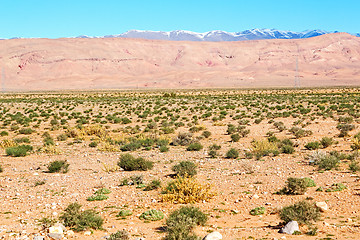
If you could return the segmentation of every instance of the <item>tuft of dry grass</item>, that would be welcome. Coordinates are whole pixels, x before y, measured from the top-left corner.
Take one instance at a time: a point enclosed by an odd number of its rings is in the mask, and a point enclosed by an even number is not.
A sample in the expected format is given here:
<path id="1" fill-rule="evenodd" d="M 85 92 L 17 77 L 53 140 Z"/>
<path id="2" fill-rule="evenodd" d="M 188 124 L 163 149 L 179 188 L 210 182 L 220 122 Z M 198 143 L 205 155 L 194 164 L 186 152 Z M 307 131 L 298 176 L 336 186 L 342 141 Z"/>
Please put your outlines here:
<path id="1" fill-rule="evenodd" d="M 189 203 L 193 203 L 211 199 L 211 198 L 217 194 L 211 190 L 212 186 L 208 184 L 201 184 L 197 182 L 195 178 L 191 177 L 184 177 L 180 177 L 173 181 L 168 184 L 166 188 L 163 189 L 162 194 L 162 201 L 167 202 L 185 204 Z"/>

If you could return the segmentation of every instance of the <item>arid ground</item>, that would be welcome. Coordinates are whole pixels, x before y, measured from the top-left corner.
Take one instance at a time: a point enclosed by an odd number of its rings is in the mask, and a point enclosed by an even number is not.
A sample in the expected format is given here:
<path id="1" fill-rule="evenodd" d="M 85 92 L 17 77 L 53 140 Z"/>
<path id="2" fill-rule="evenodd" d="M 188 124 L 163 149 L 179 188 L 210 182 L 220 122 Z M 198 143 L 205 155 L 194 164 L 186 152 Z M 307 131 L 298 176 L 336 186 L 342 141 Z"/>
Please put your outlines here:
<path id="1" fill-rule="evenodd" d="M 193 178 L 200 184 L 210 184 L 215 196 L 192 204 L 208 215 L 208 223 L 193 230 L 200 238 L 213 231 L 221 232 L 223 239 L 293 239 L 358 239 L 360 232 L 360 197 L 358 148 L 360 116 L 360 90 L 356 88 L 329 88 L 331 89 L 229 90 L 116 91 L 80 92 L 7 93 L 0 95 L 0 165 L 3 170 L 0 174 L 0 236 L 4 239 L 33 239 L 35 235 L 46 236 L 48 229 L 70 203 L 76 202 L 82 205 L 82 209 L 93 209 L 104 219 L 103 230 L 94 230 L 89 237 L 82 232 L 65 232 L 66 239 L 98 239 L 124 229 L 129 232 L 131 238 L 161 239 L 167 234 L 165 230 L 166 220 L 171 212 L 185 205 L 164 201 L 162 192 L 169 182 L 176 180 L 172 167 L 182 161 L 192 161 L 197 167 L 197 173 Z M 302 200 L 310 202 L 326 202 L 328 210 L 321 213 L 320 219 L 300 227 L 301 235 L 286 235 L 277 233 L 282 222 L 279 214 L 282 208 Z M 152 161 L 154 166 L 150 171 L 125 171 L 117 166 L 120 157 L 127 153 Z M 312 179 L 317 186 L 307 188 L 305 193 L 297 195 L 275 193 L 284 188 L 289 177 Z M 149 209 L 161 210 L 165 215 L 164 219 L 152 222 L 139 219 L 140 214 Z M 69 164 L 69 171 L 50 173 L 48 167 L 51 162 L 64 160 Z M 87 201 L 100 188 L 109 188 L 108 199 L 100 201 Z M 33 149 L 27 151 L 26 156 L 16 156 L 7 148 L 30 144 Z M 41 63 L 23 65 L 18 74 L 34 79 L 37 75 L 26 75 L 29 68 L 41 68 Z M 148 191 L 143 190 L 154 179 L 160 180 L 161 188 Z M 143 184 L 131 185 L 123 183 L 139 175 L 143 177 Z M 335 34 L 330 38 L 339 38 L 348 43 L 358 41 L 347 35 Z M 265 213 L 251 216 L 250 211 L 257 207 L 265 207 Z M 56 40 L 59 44 L 76 44 L 86 40 Z M 124 218 L 117 216 L 120 210 L 131 210 L 133 214 Z M 59 72 L 60 65 L 50 64 L 46 71 Z M 33 52 L 35 61 L 40 62 L 44 52 Z M 78 64 L 86 73 L 91 65 L 82 62 Z M 64 60 L 61 64 L 67 73 L 70 60 Z M 335 184 L 347 186 L 339 191 L 332 191 Z M 229 47 L 226 55 L 236 55 L 235 48 Z M 246 45 L 251 43 L 224 43 L 224 46 Z M 190 141 L 178 145 L 181 134 Z M 151 41 L 136 41 L 149 47 L 153 45 Z M 263 44 L 276 46 L 277 41 L 264 41 Z M 228 155 L 228 151 L 233 148 L 239 156 Z M 190 143 L 196 143 L 202 147 L 189 148 Z M 118 51 L 131 56 L 123 48 L 119 46 Z M 131 41 L 108 39 L 108 43 L 113 42 Z M 206 43 L 206 49 L 213 49 L 212 43 Z M 314 230 L 315 236 L 308 235 L 309 230 Z M 32 52 L 33 47 L 29 44 L 27 52 Z M 12 58 L 16 61 L 29 55 Z M 35 81 L 35 86 L 47 86 Z M 22 43 L 19 39 L 8 43 Z M 104 67 L 102 59 L 96 63 Z M 310 39 L 301 41 L 310 44 Z M 323 153 L 324 159 L 317 158 Z M 329 54 L 322 50 L 319 54 Z M 216 150 L 215 144 L 221 148 Z"/>

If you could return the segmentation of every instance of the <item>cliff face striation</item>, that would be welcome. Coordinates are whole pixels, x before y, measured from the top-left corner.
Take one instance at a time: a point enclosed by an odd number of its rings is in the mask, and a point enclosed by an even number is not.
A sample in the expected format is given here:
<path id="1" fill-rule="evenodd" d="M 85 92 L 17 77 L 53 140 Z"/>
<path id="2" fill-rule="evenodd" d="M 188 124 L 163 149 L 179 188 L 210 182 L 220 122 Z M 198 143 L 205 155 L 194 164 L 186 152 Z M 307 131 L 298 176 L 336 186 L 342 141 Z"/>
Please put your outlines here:
<path id="1" fill-rule="evenodd" d="M 73 38 L 51 39 L 13 39 L 0 41 L 0 57 L 1 89 L 8 91 L 54 90 L 73 89 L 114 89 L 145 88 L 195 88 L 228 87 L 293 87 L 296 73 L 296 60 L 298 64 L 298 70 L 301 86 L 349 86 L 360 85 L 360 38 L 344 33 L 334 33 L 306 39 L 286 40 L 282 39 L 232 42 L 198 42 L 151 40 L 120 38 Z"/>

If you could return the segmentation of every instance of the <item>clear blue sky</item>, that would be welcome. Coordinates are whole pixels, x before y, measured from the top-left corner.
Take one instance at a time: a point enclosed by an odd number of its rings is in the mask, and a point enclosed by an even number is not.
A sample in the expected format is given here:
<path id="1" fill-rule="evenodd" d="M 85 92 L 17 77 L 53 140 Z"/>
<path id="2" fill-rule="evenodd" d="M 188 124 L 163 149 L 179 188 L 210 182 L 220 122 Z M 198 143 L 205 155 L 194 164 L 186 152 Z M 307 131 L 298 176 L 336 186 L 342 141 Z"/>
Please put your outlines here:
<path id="1" fill-rule="evenodd" d="M 233 32 L 256 28 L 273 28 L 284 30 L 300 31 L 310 29 L 320 29 L 330 31 L 341 31 L 353 33 L 360 33 L 360 0 L 250 0 L 246 1 L 240 0 L 100 0 L 96 1 L 88 0 L 0 0 L 0 38 L 23 37 L 45 37 L 49 38 L 68 37 L 81 35 L 98 36 L 121 33 L 132 29 L 165 31 L 178 30 L 187 30 L 199 32 L 204 32 L 214 30 L 223 30 Z"/>

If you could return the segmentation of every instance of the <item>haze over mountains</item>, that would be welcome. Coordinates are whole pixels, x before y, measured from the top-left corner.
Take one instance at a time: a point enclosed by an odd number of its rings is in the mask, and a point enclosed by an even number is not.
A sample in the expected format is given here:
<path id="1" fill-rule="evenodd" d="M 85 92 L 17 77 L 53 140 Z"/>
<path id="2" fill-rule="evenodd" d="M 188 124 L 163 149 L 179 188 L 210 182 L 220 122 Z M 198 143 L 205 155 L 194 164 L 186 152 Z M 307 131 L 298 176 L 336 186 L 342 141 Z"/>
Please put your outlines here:
<path id="1" fill-rule="evenodd" d="M 129 38 L 135 38 L 157 40 L 186 41 L 239 41 L 250 40 L 273 39 L 295 39 L 308 38 L 323 35 L 323 34 L 336 33 L 336 31 L 331 32 L 327 31 L 319 30 L 308 30 L 300 32 L 289 31 L 285 31 L 274 29 L 252 29 L 239 32 L 229 32 L 217 30 L 208 32 L 200 33 L 189 31 L 179 30 L 167 32 L 161 31 L 153 31 L 131 30 L 121 34 L 116 35 L 112 35 L 102 36 L 105 38 L 112 38 L 116 37 Z M 80 36 L 77 38 L 90 38 L 92 37 L 86 36 Z M 360 33 L 352 35 L 360 37 Z"/>
<path id="2" fill-rule="evenodd" d="M 346 33 L 332 33 L 310 38 L 292 39 L 279 39 L 223 42 L 203 41 L 179 41 L 153 40 L 126 38 L 72 38 L 50 39 L 22 39 L 2 40 L 0 46 L 0 65 L 1 89 L 7 91 L 52 90 L 69 89 L 109 89 L 150 88 L 194 88 L 227 87 L 293 87 L 297 61 L 300 85 L 305 87 L 322 86 L 360 86 L 360 38 Z"/>

